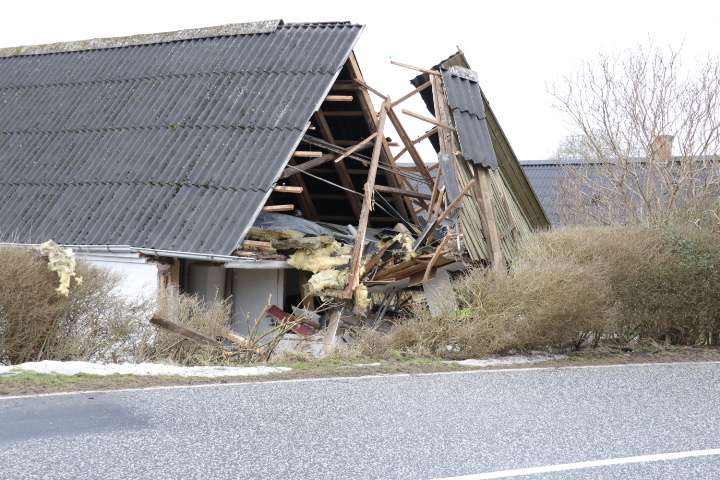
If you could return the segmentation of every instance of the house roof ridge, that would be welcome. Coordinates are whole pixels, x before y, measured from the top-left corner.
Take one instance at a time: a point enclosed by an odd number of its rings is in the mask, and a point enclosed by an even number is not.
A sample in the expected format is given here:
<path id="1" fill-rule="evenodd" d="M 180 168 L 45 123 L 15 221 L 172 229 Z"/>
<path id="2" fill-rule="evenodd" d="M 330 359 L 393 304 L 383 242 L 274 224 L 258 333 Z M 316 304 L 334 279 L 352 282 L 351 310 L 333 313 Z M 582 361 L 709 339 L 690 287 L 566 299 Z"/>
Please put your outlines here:
<path id="1" fill-rule="evenodd" d="M 283 20 L 279 19 L 237 23 L 153 33 L 146 33 L 126 36 L 108 37 L 33 45 L 0 48 L 0 58 L 73 52 L 93 50 L 99 50 L 165 43 L 180 41 L 229 36 L 261 34 L 275 32 L 284 25 Z"/>

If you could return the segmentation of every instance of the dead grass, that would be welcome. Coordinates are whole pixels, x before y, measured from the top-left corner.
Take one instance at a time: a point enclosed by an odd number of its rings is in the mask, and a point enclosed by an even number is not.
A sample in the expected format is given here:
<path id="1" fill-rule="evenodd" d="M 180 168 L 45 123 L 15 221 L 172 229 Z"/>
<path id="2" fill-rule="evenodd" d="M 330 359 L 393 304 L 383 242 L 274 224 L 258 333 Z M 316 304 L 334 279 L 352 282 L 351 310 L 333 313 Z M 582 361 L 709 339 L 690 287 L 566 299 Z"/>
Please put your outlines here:
<path id="1" fill-rule="evenodd" d="M 371 331 L 360 336 L 361 354 L 384 358 L 393 352 L 454 358 L 539 349 L 572 350 L 583 343 L 624 344 L 642 339 L 686 345 L 716 344 L 720 325 L 720 244 L 715 233 L 687 222 L 676 222 L 669 225 L 654 227 L 614 227 L 566 228 L 538 234 L 527 240 L 509 272 L 474 270 L 453 285 L 461 308 L 436 319 L 431 318 L 426 308 L 418 305 L 415 314 L 394 326 L 388 334 Z"/>
<path id="2" fill-rule="evenodd" d="M 168 319 L 213 338 L 219 338 L 229 333 L 230 323 L 230 306 L 228 302 L 220 299 L 206 301 L 195 295 L 179 294 L 175 288 L 169 288 L 161 292 L 158 315 Z M 184 338 L 165 330 L 148 327 L 153 329 L 153 336 L 146 344 L 142 357 L 142 361 L 167 361 L 183 365 L 205 365 L 225 363 L 226 358 L 221 348 L 195 342 Z"/>

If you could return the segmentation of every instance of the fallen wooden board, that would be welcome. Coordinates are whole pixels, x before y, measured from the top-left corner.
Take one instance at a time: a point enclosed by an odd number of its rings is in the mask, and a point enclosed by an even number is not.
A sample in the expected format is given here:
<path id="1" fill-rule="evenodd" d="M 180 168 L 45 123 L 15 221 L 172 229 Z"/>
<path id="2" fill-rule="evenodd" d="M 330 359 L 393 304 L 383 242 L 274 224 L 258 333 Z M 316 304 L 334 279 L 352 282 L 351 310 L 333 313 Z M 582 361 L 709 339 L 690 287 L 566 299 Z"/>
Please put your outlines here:
<path id="1" fill-rule="evenodd" d="M 219 348 L 223 346 L 215 339 L 194 330 L 155 315 L 150 319 L 150 323 L 156 326 L 198 343 Z"/>

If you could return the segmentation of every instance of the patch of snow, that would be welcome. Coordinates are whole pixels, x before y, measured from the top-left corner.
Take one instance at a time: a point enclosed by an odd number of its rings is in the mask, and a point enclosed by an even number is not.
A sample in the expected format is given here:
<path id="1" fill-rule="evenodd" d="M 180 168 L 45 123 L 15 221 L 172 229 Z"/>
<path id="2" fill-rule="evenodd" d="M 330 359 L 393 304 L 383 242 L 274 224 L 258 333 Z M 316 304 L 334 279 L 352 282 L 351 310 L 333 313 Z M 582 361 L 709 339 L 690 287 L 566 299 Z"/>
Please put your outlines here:
<path id="1" fill-rule="evenodd" d="M 486 367 L 510 365 L 525 364 L 530 364 L 548 361 L 559 360 L 567 358 L 567 355 L 514 355 L 512 356 L 490 357 L 479 359 L 469 359 L 452 362 L 463 366 L 478 367 Z"/>
<path id="2" fill-rule="evenodd" d="M 253 366 L 245 367 L 215 366 L 192 366 L 188 367 L 164 364 L 148 363 L 131 363 L 109 364 L 80 361 L 56 361 L 47 360 L 38 362 L 30 362 L 9 366 L 0 366 L 0 374 L 14 373 L 18 371 L 27 371 L 36 373 L 66 375 L 87 374 L 104 376 L 118 374 L 146 376 L 214 377 L 259 376 L 292 370 L 287 367 Z"/>

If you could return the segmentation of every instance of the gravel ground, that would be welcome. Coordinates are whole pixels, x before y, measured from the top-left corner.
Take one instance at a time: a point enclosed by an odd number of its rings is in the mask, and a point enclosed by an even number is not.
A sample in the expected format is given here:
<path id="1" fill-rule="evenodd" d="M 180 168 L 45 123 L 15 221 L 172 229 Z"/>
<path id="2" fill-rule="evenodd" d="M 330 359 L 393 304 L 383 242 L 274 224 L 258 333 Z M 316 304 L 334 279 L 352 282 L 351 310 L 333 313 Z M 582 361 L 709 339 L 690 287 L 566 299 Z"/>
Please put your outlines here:
<path id="1" fill-rule="evenodd" d="M 260 383 L 237 385 L 64 395 L 0 400 L 0 477 L 11 479 L 167 479 L 322 478 L 333 479 L 427 479 L 582 461 L 720 447 L 720 364 L 710 363 L 497 371 Z M 720 467 L 718 456 L 521 477 L 532 479 L 717 478 Z"/>

